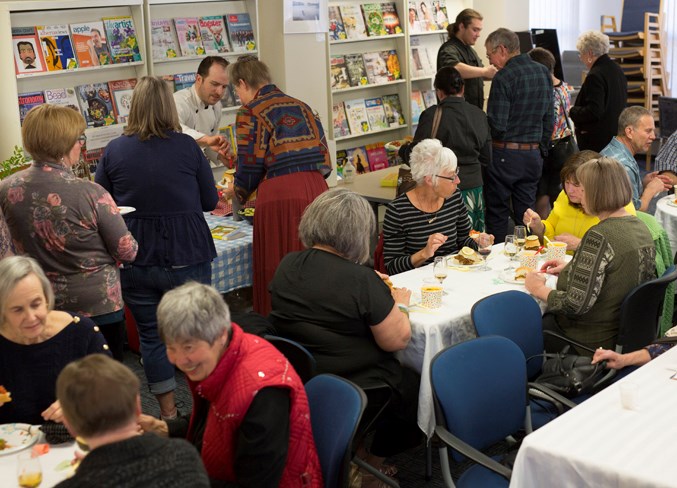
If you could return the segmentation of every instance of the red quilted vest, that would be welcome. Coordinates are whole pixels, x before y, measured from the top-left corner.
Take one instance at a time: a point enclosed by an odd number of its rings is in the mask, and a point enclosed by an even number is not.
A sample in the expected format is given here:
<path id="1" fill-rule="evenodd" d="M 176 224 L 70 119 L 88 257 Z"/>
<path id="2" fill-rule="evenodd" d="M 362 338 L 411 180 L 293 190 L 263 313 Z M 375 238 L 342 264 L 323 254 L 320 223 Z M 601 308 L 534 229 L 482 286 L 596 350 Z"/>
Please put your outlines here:
<path id="1" fill-rule="evenodd" d="M 279 486 L 283 488 L 302 487 L 319 488 L 323 486 L 320 466 L 312 434 L 308 402 L 303 384 L 285 357 L 271 344 L 259 337 L 245 333 L 238 325 L 232 323 L 232 338 L 214 371 L 200 383 L 189 383 L 195 404 L 205 399 L 211 403 L 204 432 L 201 456 L 210 478 L 235 483 L 234 459 L 237 432 L 257 391 L 265 387 L 279 387 L 288 388 L 290 393 L 290 435 L 286 466 Z M 191 417 L 191 432 L 194 419 Z"/>

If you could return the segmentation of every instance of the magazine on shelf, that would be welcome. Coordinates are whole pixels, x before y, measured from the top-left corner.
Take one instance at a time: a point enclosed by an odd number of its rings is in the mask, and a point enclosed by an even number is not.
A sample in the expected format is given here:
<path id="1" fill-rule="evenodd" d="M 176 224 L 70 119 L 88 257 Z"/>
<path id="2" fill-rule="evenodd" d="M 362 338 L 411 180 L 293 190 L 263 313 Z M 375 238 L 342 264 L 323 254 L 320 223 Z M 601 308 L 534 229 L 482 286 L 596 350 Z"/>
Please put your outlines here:
<path id="1" fill-rule="evenodd" d="M 136 79 L 132 78 L 132 79 L 110 81 L 108 84 L 112 96 L 113 106 L 115 112 L 117 123 L 122 124 L 127 122 L 131 105 L 133 90 L 137 83 Z"/>
<path id="2" fill-rule="evenodd" d="M 38 26 L 36 27 L 38 35 L 43 52 L 48 71 L 70 70 L 77 67 L 77 62 L 69 34 L 68 24 L 58 24 L 60 25 Z"/>
<path id="3" fill-rule="evenodd" d="M 372 131 L 381 130 L 389 128 L 389 124 L 387 122 L 383 105 L 382 97 L 366 98 L 365 101 L 365 106 L 370 127 Z"/>
<path id="4" fill-rule="evenodd" d="M 15 70 L 17 74 L 28 74 L 42 72 L 46 71 L 47 69 L 41 46 L 35 27 L 12 27 L 12 41 L 15 65 Z"/>
<path id="5" fill-rule="evenodd" d="M 78 61 L 78 66 L 81 68 L 112 64 L 112 58 L 109 49 L 103 22 L 98 21 L 84 23 L 70 24 L 71 38 L 76 54 Z"/>
<path id="6" fill-rule="evenodd" d="M 338 6 L 329 6 L 328 9 L 329 30 L 330 40 L 332 41 L 343 40 L 347 39 L 347 36 L 342 19 L 339 8 Z"/>
<path id="7" fill-rule="evenodd" d="M 437 25 L 433 17 L 432 5 L 430 0 L 416 0 L 418 11 L 418 16 L 420 25 L 422 31 L 434 31 L 438 30 Z"/>
<path id="8" fill-rule="evenodd" d="M 337 103 L 333 104 L 333 130 L 334 138 L 342 137 L 350 135 L 350 131 L 345 110 L 344 104 L 342 101 Z"/>
<path id="9" fill-rule="evenodd" d="M 445 0 L 433 0 L 432 3 L 433 12 L 433 16 L 434 20 L 437 25 L 438 30 L 446 30 L 449 23 L 447 9 Z"/>
<path id="10" fill-rule="evenodd" d="M 388 50 L 380 52 L 380 56 L 385 62 L 388 73 L 389 81 L 393 81 L 402 79 L 401 70 L 398 56 L 396 50 Z"/>
<path id="11" fill-rule="evenodd" d="M 141 61 L 142 60 L 139 48 L 137 36 L 133 20 L 131 16 L 117 16 L 115 17 L 105 17 L 102 19 L 105 29 L 112 58 L 114 63 L 124 63 Z"/>
<path id="12" fill-rule="evenodd" d="M 428 89 L 430 90 L 425 90 L 421 93 L 423 93 L 423 98 L 426 109 L 437 104 L 437 97 L 435 91 L 436 90 Z"/>
<path id="13" fill-rule="evenodd" d="M 351 86 L 346 64 L 345 57 L 341 55 L 332 55 L 330 62 L 330 77 L 331 89 L 334 90 L 349 88 Z"/>
<path id="14" fill-rule="evenodd" d="M 347 157 L 351 162 L 355 168 L 357 174 L 362 174 L 370 172 L 365 146 L 360 146 L 353 148 L 347 150 Z"/>
<path id="15" fill-rule="evenodd" d="M 435 75 L 435 71 L 432 64 L 427 50 L 425 46 L 411 47 L 411 49 L 412 77 L 423 77 Z"/>
<path id="16" fill-rule="evenodd" d="M 383 95 L 382 97 L 384 110 L 389 127 L 395 127 L 405 125 L 405 121 L 401 105 L 400 99 L 398 94 L 393 94 L 391 95 Z"/>
<path id="17" fill-rule="evenodd" d="M 366 149 L 367 157 L 370 168 L 371 171 L 375 171 L 389 167 L 389 163 L 387 153 L 383 141 L 378 143 L 370 144 L 366 145 Z"/>
<path id="18" fill-rule="evenodd" d="M 199 22 L 203 45 L 206 54 L 211 55 L 229 52 L 230 50 L 227 33 L 223 16 L 205 16 L 199 18 Z"/>
<path id="19" fill-rule="evenodd" d="M 196 72 L 190 72 L 188 73 L 180 73 L 174 75 L 174 90 L 177 91 L 190 87 L 195 83 L 196 79 Z"/>
<path id="20" fill-rule="evenodd" d="M 184 18 L 175 18 L 174 21 L 175 28 L 182 56 L 193 56 L 205 54 L 204 48 L 202 44 L 200 31 L 197 17 L 186 17 Z"/>
<path id="21" fill-rule="evenodd" d="M 343 168 L 347 160 L 347 151 L 345 150 L 337 150 L 336 153 L 336 166 L 337 176 L 342 177 L 343 177 Z"/>
<path id="22" fill-rule="evenodd" d="M 409 33 L 414 34 L 423 32 L 424 30 L 420 21 L 417 6 L 417 0 L 409 0 L 408 5 L 408 14 Z"/>
<path id="23" fill-rule="evenodd" d="M 384 36 L 388 34 L 385 28 L 382 14 L 381 3 L 368 3 L 366 4 L 361 4 L 361 8 L 366 26 L 367 32 L 370 37 L 379 36 Z"/>
<path id="24" fill-rule="evenodd" d="M 176 58 L 180 53 L 177 36 L 172 19 L 151 19 L 151 31 L 152 53 L 153 60 L 159 60 Z"/>
<path id="25" fill-rule="evenodd" d="M 397 12 L 396 6 L 394 2 L 387 2 L 381 4 L 381 8 L 382 12 L 384 27 L 387 33 L 391 35 L 394 34 L 400 34 L 403 32 Z"/>
<path id="26" fill-rule="evenodd" d="M 86 120 L 88 127 L 100 127 L 115 124 L 116 121 L 112 104 L 110 90 L 107 83 L 93 83 L 76 86 L 75 89 L 81 111 Z"/>
<path id="27" fill-rule="evenodd" d="M 422 92 L 419 90 L 413 90 L 411 93 L 412 122 L 413 125 L 417 125 L 421 114 L 425 109 L 425 105 L 423 99 Z"/>
<path id="28" fill-rule="evenodd" d="M 348 39 L 365 39 L 368 37 L 360 6 L 356 4 L 342 4 L 340 7 L 340 11 L 346 33 Z"/>
<path id="29" fill-rule="evenodd" d="M 359 86 L 368 84 L 368 79 L 362 54 L 346 54 L 345 58 L 348 74 L 351 86 Z"/>
<path id="30" fill-rule="evenodd" d="M 390 80 L 388 69 L 385 61 L 381 56 L 381 52 L 372 52 L 368 53 L 364 53 L 363 58 L 366 72 L 369 84 L 381 84 L 388 83 Z"/>
<path id="31" fill-rule="evenodd" d="M 369 132 L 370 128 L 364 99 L 357 99 L 344 102 L 345 109 L 351 134 L 356 135 L 363 134 Z"/>
<path id="32" fill-rule="evenodd" d="M 249 14 L 245 11 L 244 13 L 228 14 L 225 17 L 232 48 L 233 52 L 239 52 L 256 51 L 256 42 Z"/>
<path id="33" fill-rule="evenodd" d="M 44 91 L 45 103 L 64 106 L 68 107 L 80 112 L 80 108 L 74 88 L 56 88 L 54 89 L 45 89 Z"/>
<path id="34" fill-rule="evenodd" d="M 27 114 L 33 107 L 44 104 L 45 100 L 44 96 L 42 92 L 36 91 L 38 92 L 31 92 L 18 94 L 18 99 L 20 118 L 20 123 L 22 124 Z"/>

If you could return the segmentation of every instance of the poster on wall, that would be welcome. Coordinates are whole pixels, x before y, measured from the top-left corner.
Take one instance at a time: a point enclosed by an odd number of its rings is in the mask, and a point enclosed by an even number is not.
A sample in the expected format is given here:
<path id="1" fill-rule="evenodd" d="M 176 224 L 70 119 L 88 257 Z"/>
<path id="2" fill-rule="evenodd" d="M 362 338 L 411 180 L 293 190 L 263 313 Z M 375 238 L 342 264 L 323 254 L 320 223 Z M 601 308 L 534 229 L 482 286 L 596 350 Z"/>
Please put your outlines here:
<path id="1" fill-rule="evenodd" d="M 328 32 L 328 11 L 327 0 L 284 0 L 284 33 L 324 33 Z"/>

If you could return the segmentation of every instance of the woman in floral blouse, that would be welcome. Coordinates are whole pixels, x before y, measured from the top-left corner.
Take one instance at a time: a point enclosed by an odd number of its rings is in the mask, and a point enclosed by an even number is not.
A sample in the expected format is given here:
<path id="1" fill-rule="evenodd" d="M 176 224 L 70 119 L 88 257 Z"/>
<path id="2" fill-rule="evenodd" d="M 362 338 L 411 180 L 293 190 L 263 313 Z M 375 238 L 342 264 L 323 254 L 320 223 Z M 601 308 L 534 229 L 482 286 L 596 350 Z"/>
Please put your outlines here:
<path id="1" fill-rule="evenodd" d="M 101 329 L 115 358 L 121 360 L 124 331 L 124 314 L 118 266 L 119 262 L 131 262 L 135 259 L 138 247 L 109 193 L 96 183 L 75 177 L 71 169 L 79 160 L 82 147 L 86 140 L 84 133 L 86 125 L 82 115 L 69 108 L 46 104 L 32 109 L 26 116 L 22 129 L 24 148 L 35 160 L 30 167 L 0 182 L 0 203 L 12 236 L 16 252 L 34 257 L 44 269 L 52 285 L 55 295 L 55 309 L 89 316 Z"/>

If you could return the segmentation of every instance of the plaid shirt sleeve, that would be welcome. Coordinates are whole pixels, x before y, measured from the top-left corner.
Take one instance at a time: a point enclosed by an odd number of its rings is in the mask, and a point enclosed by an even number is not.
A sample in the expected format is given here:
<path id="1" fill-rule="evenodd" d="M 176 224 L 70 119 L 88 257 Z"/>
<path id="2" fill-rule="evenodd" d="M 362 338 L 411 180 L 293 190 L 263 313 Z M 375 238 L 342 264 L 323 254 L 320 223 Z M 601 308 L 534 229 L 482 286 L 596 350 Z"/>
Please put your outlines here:
<path id="1" fill-rule="evenodd" d="M 669 138 L 665 144 L 660 150 L 656 158 L 655 167 L 655 171 L 670 171 L 677 174 L 677 130 Z"/>

